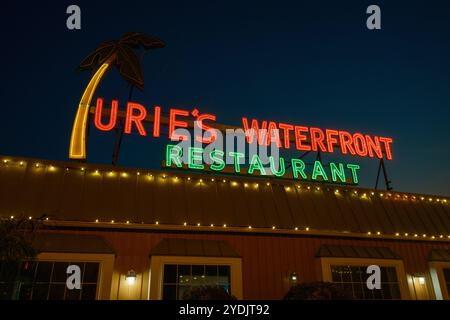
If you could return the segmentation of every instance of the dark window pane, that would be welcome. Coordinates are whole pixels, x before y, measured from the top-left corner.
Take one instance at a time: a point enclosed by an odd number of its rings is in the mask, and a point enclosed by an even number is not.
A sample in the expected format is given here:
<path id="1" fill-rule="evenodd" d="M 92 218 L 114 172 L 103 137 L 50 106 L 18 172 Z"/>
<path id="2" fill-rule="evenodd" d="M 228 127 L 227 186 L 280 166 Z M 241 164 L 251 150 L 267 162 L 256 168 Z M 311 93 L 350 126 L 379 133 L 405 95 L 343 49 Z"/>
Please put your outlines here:
<path id="1" fill-rule="evenodd" d="M 52 276 L 52 282 L 61 282 L 65 283 L 67 279 L 67 268 L 69 265 L 69 263 L 67 262 L 55 262 L 54 264 Z"/>
<path id="2" fill-rule="evenodd" d="M 67 288 L 66 287 L 65 300 L 80 300 L 81 290 L 77 289 L 70 290 Z M 87 286 L 85 285 L 84 285 L 82 286 Z"/>
<path id="3" fill-rule="evenodd" d="M 192 268 L 192 275 L 195 276 L 199 276 L 204 275 L 205 267 L 204 265 L 193 265 Z"/>
<path id="4" fill-rule="evenodd" d="M 49 284 L 47 283 L 44 284 L 35 284 L 33 288 L 32 299 L 35 300 L 48 300 Z"/>
<path id="5" fill-rule="evenodd" d="M 96 291 L 97 285 L 95 284 L 82 284 L 81 293 L 81 299 L 84 300 L 95 300 L 96 298 Z"/>
<path id="6" fill-rule="evenodd" d="M 345 282 L 351 282 L 351 268 L 349 266 L 345 266 L 343 267 L 342 268 L 342 281 Z"/>
<path id="7" fill-rule="evenodd" d="M 347 294 L 351 296 L 353 295 L 353 291 L 352 284 L 350 283 L 344 283 L 343 285 L 343 289 Z"/>
<path id="8" fill-rule="evenodd" d="M 169 283 L 174 284 L 177 282 L 177 265 L 164 265 L 164 283 L 167 284 Z"/>
<path id="9" fill-rule="evenodd" d="M 388 267 L 387 269 L 386 267 L 387 279 L 388 277 L 388 282 L 398 282 L 396 271 L 397 270 L 393 267 Z"/>
<path id="10" fill-rule="evenodd" d="M 398 284 L 390 284 L 390 290 L 392 297 L 392 299 L 399 299 L 401 298 L 399 286 Z"/>
<path id="11" fill-rule="evenodd" d="M 373 289 L 372 292 L 373 290 L 374 299 L 382 299 L 383 297 L 382 292 L 384 288 L 383 287 L 382 285 L 382 289 Z"/>
<path id="12" fill-rule="evenodd" d="M 98 278 L 99 268 L 99 263 L 86 263 L 85 265 L 83 281 L 85 283 L 96 283 Z"/>
<path id="13" fill-rule="evenodd" d="M 51 262 L 39 262 L 37 268 L 35 281 L 38 282 L 49 282 L 52 270 L 52 267 L 53 263 Z"/>
<path id="14" fill-rule="evenodd" d="M 223 284 L 225 285 L 220 285 L 220 287 L 222 287 L 226 292 L 230 294 L 231 293 L 231 289 L 230 285 L 227 285 Z"/>
<path id="15" fill-rule="evenodd" d="M 226 277 L 230 277 L 230 266 L 218 266 L 218 272 L 219 276 Z"/>
<path id="16" fill-rule="evenodd" d="M 64 284 L 51 284 L 50 287 L 49 296 L 49 300 L 64 300 L 64 296 L 66 285 Z"/>
<path id="17" fill-rule="evenodd" d="M 18 293 L 19 299 L 20 300 L 31 300 L 32 294 L 32 284 L 21 284 L 19 290 L 19 295 Z"/>
<path id="18" fill-rule="evenodd" d="M 446 282 L 450 282 L 450 268 L 445 268 L 443 269 L 444 277 Z"/>
<path id="19" fill-rule="evenodd" d="M 332 280 L 334 282 L 341 282 L 342 280 L 341 276 L 341 272 L 342 268 L 339 266 L 331 266 Z"/>
<path id="20" fill-rule="evenodd" d="M 208 276 L 217 276 L 218 273 L 217 266 L 213 265 L 206 265 L 205 268 L 205 275 Z"/>
<path id="21" fill-rule="evenodd" d="M 177 296 L 176 295 L 176 285 L 164 285 L 163 288 L 163 299 L 166 300 L 176 300 Z"/>
<path id="22" fill-rule="evenodd" d="M 384 267 L 380 267 L 381 275 L 381 282 L 389 282 L 389 280 L 387 272 L 388 268 Z"/>
<path id="23" fill-rule="evenodd" d="M 178 274 L 181 275 L 186 276 L 190 276 L 191 274 L 191 265 L 179 265 L 178 268 Z"/>
<path id="24" fill-rule="evenodd" d="M 177 298 L 178 300 L 182 300 L 186 291 L 187 291 L 192 287 L 188 285 L 181 285 L 179 286 L 178 287 L 178 294 Z"/>
<path id="25" fill-rule="evenodd" d="M 364 285 L 363 288 L 364 295 L 364 299 L 372 299 L 374 298 L 373 294 L 373 290 L 368 289 L 367 285 Z"/>
<path id="26" fill-rule="evenodd" d="M 19 266 L 17 263 L 13 262 L 0 262 L 0 282 L 8 282 L 13 281 L 15 280 L 19 270 Z"/>
<path id="27" fill-rule="evenodd" d="M 0 283 L 0 300 L 11 300 L 14 288 L 14 284 L 12 283 Z"/>
<path id="28" fill-rule="evenodd" d="M 33 282 L 37 265 L 37 262 L 26 261 L 22 264 L 19 277 L 19 281 L 25 283 L 29 283 Z"/>
<path id="29" fill-rule="evenodd" d="M 363 293 L 363 284 L 361 283 L 354 283 L 353 286 L 353 298 L 358 299 L 362 299 L 364 298 Z"/>

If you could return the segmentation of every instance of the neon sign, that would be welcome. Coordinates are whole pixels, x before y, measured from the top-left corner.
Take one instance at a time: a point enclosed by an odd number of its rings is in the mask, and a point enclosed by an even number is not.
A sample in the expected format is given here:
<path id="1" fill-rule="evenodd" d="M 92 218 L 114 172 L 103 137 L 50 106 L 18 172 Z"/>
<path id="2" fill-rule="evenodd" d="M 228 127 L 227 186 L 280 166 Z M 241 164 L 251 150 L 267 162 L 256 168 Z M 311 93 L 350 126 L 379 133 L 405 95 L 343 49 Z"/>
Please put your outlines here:
<path id="1" fill-rule="evenodd" d="M 289 163 L 290 165 L 288 170 L 287 162 L 283 157 L 279 157 L 277 162 L 273 156 L 269 156 L 269 167 L 266 168 L 258 154 L 254 154 L 251 159 L 247 168 L 242 167 L 239 160 L 244 158 L 245 154 L 237 152 L 231 151 L 227 154 L 233 158 L 233 174 L 243 174 L 265 176 L 272 176 L 280 178 L 286 178 L 326 182 L 341 183 L 346 183 L 355 184 L 359 183 L 358 172 L 360 166 L 356 164 L 350 164 L 336 163 L 332 162 L 328 164 L 329 169 L 327 171 L 324 165 L 318 160 L 315 161 L 310 172 L 308 172 L 306 163 L 300 159 L 291 159 Z M 183 168 L 183 150 L 180 146 L 168 144 L 166 148 L 166 154 L 165 167 Z M 207 166 L 201 161 L 206 157 L 204 148 L 188 147 L 188 168 L 194 170 L 206 170 Z M 214 149 L 206 156 L 214 161 L 208 166 L 210 170 L 217 172 L 222 172 L 227 168 L 224 160 L 225 152 L 221 150 Z"/>
<path id="2" fill-rule="evenodd" d="M 264 167 L 261 157 L 256 154 L 249 157 L 247 166 L 242 166 L 241 162 L 245 155 L 239 152 L 233 151 L 225 152 L 221 147 L 208 150 L 202 146 L 215 143 L 223 130 L 223 126 L 216 123 L 217 117 L 212 114 L 201 114 L 198 109 L 188 110 L 173 108 L 168 110 L 168 117 L 162 117 L 162 108 L 158 105 L 149 110 L 141 104 L 128 101 L 125 112 L 121 114 L 124 119 L 124 134 L 136 133 L 143 137 L 151 135 L 156 138 L 161 137 L 161 125 L 168 126 L 168 139 L 179 142 L 190 141 L 197 143 L 197 147 L 190 147 L 184 150 L 176 145 L 171 144 L 167 145 L 165 166 L 175 168 L 182 168 L 186 166 L 192 170 L 209 170 L 223 173 L 227 168 L 224 158 L 232 159 L 231 164 L 233 174 L 244 174 L 265 176 L 272 175 L 276 177 L 342 183 L 348 183 L 357 184 L 359 165 L 332 162 L 326 165 L 317 159 L 310 167 L 302 160 L 297 159 L 286 160 L 282 157 L 268 157 Z M 281 150 L 297 150 L 302 152 L 337 153 L 344 155 L 392 160 L 392 138 L 334 129 L 324 129 L 280 122 L 252 119 L 241 117 L 242 126 L 237 128 L 243 132 L 246 144 L 261 147 L 274 145 Z M 119 114 L 119 100 L 112 100 L 109 108 L 105 108 L 104 98 L 97 98 L 94 114 L 94 127 L 101 131 L 110 131 L 115 128 Z M 211 159 L 211 163 L 205 164 L 200 160 L 206 155 Z M 188 129 L 199 129 L 194 131 L 194 137 L 190 138 Z M 152 128 L 148 127 L 147 122 L 152 122 Z"/>
<path id="3" fill-rule="evenodd" d="M 277 147 L 287 149 L 296 149 L 300 151 L 310 151 L 328 153 L 339 152 L 344 155 L 349 154 L 353 156 L 366 157 L 392 160 L 392 147 L 393 139 L 389 137 L 377 136 L 359 133 L 352 133 L 342 130 L 316 128 L 263 120 L 260 124 L 257 119 L 252 119 L 250 126 L 248 118 L 242 117 L 242 127 L 249 145 L 255 141 L 260 145 L 269 145 L 274 142 Z M 203 121 L 216 122 L 216 116 L 211 114 L 200 114 L 197 108 L 191 111 L 173 108 L 169 110 L 168 138 L 173 141 L 183 141 L 189 138 L 185 135 L 176 133 L 177 128 L 189 128 L 188 121 L 194 119 L 193 124 L 204 131 L 209 131 L 212 135 L 208 138 L 201 136 L 195 136 L 196 141 L 209 144 L 215 140 L 215 129 L 213 124 L 208 124 Z M 127 102 L 125 121 L 125 133 L 130 134 L 135 131 L 142 136 L 147 136 L 148 132 L 144 127 L 143 122 L 149 115 L 146 108 L 142 105 L 134 102 Z M 97 129 L 108 132 L 114 128 L 117 120 L 118 100 L 112 100 L 108 121 L 104 123 L 103 117 L 104 101 L 98 97 L 95 112 L 94 124 Z M 153 137 L 160 137 L 161 115 L 161 107 L 155 105 L 153 117 Z"/>

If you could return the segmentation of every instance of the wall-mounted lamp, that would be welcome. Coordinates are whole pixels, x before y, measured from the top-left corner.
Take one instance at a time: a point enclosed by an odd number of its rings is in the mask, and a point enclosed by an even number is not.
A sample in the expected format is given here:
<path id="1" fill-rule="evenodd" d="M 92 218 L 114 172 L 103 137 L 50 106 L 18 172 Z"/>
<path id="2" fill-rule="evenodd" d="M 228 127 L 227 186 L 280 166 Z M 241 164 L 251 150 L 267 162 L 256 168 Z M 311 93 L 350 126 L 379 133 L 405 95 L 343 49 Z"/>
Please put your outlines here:
<path id="1" fill-rule="evenodd" d="M 289 278 L 291 282 L 291 283 L 296 284 L 297 282 L 298 277 L 297 276 L 296 272 L 292 272 L 289 277 Z"/>
<path id="2" fill-rule="evenodd" d="M 136 272 L 132 269 L 127 272 L 126 277 L 125 276 L 128 285 L 133 285 L 135 283 L 136 279 Z"/>
<path id="3" fill-rule="evenodd" d="M 415 274 L 414 276 L 417 280 L 420 285 L 425 285 L 425 281 L 426 279 L 424 274 Z"/>

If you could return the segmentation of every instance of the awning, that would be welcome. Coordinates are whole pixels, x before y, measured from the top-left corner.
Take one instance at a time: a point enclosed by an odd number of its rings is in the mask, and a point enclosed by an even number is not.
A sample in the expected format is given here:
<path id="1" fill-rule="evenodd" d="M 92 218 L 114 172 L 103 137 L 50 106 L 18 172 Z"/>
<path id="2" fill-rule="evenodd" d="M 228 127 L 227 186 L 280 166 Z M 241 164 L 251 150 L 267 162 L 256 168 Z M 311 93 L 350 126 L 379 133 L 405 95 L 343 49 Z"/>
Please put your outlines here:
<path id="1" fill-rule="evenodd" d="M 43 234 L 38 234 L 33 242 L 33 246 L 40 252 L 63 253 L 81 253 L 104 254 L 115 254 L 114 250 L 109 246 L 105 240 L 101 237 L 93 235 L 80 235 L 56 233 L 52 234 L 42 233 Z"/>
<path id="2" fill-rule="evenodd" d="M 224 241 L 207 240 L 187 239 L 170 238 L 168 239 L 163 239 L 150 251 L 150 256 L 192 256 L 215 257 L 241 257 L 229 244 Z"/>
<path id="3" fill-rule="evenodd" d="M 326 245 L 322 245 L 317 252 L 316 257 L 323 257 L 346 258 L 360 258 L 383 259 L 401 259 L 398 255 L 389 248 L 385 247 L 373 247 L 351 246 L 344 246 Z"/>
<path id="4" fill-rule="evenodd" d="M 450 262 L 450 250 L 442 249 L 434 249 L 430 251 L 428 260 L 431 261 Z"/>

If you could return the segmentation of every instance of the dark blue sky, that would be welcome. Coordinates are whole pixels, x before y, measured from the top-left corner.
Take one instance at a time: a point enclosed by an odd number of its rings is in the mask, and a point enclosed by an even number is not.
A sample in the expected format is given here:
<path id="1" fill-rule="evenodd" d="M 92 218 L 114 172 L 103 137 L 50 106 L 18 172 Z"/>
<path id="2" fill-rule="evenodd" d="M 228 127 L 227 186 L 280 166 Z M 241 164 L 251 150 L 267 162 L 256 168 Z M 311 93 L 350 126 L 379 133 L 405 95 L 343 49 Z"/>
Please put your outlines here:
<path id="1" fill-rule="evenodd" d="M 0 127 L 0 154 L 66 160 L 70 133 L 79 98 L 90 77 L 89 72 L 77 73 L 75 69 L 79 62 L 102 41 L 117 38 L 127 31 L 138 31 L 159 37 L 167 43 L 166 48 L 147 53 L 144 59 L 145 91 L 134 95 L 133 99 L 149 107 L 157 103 L 167 110 L 171 106 L 191 109 L 195 105 L 202 111 L 217 114 L 218 122 L 239 125 L 242 116 L 390 136 L 394 138 L 394 160 L 386 164 L 395 190 L 450 195 L 450 110 L 450 5 L 448 1 L 269 1 L 128 1 L 41 1 L 28 4 L 9 1 L 3 4 L 0 23 L 2 75 L 1 83 L 2 123 Z M 157 167 L 164 157 L 163 142 L 148 138 L 126 136 L 123 142 L 120 166 Z M 112 135 L 98 134 L 93 129 L 88 151 L 90 162 L 110 163 L 113 143 Z M 111 72 L 102 84 L 99 93 L 107 98 L 126 98 L 127 86 L 115 72 Z M 376 175 L 377 161 L 346 157 L 341 161 L 361 163 L 362 186 L 373 187 Z M 82 9 L 82 31 L 66 30 L 66 6 L 77 3 Z M 366 30 L 366 7 L 377 3 L 382 9 L 382 31 Z"/>

